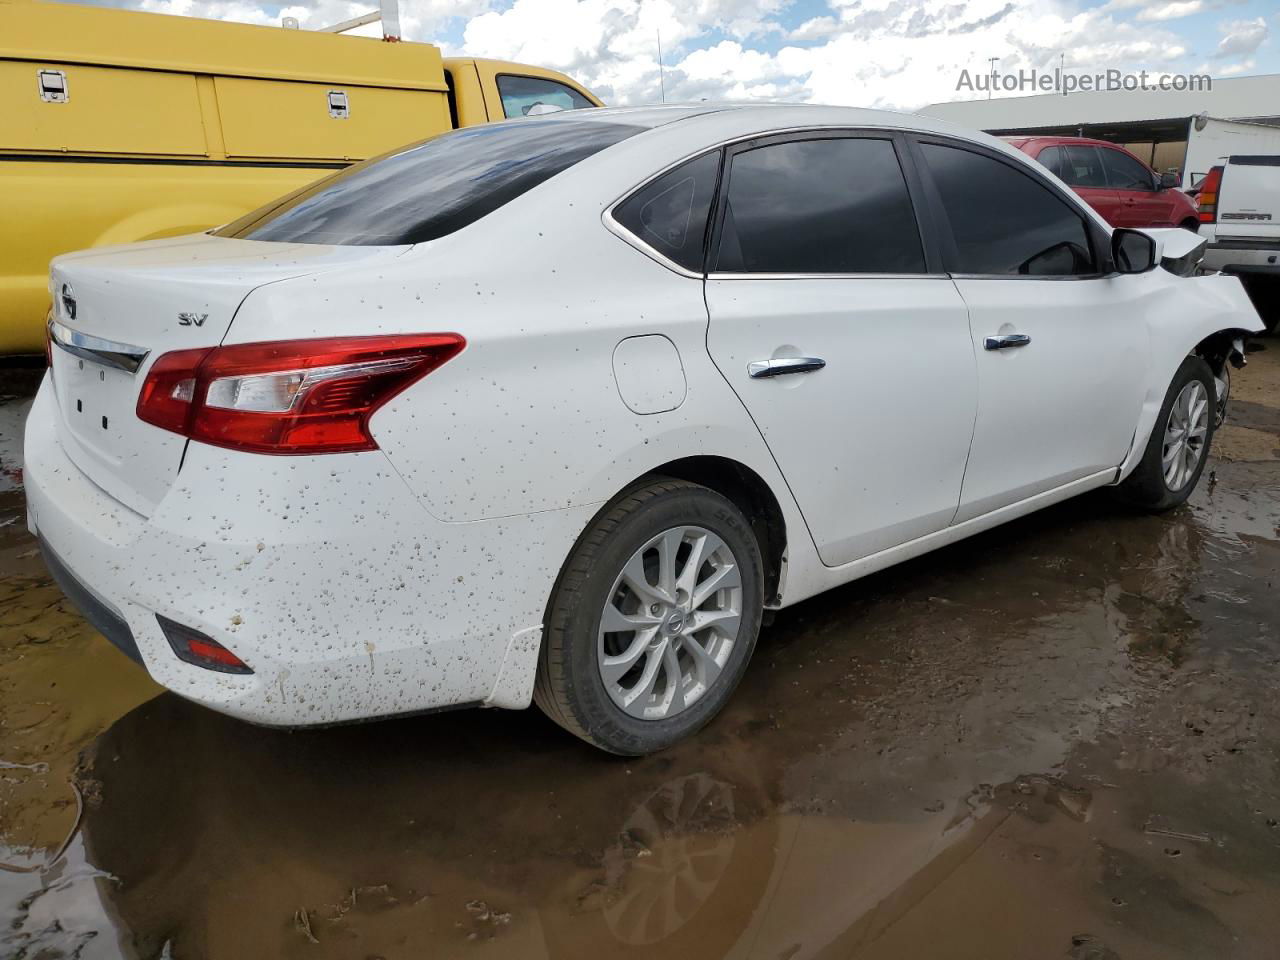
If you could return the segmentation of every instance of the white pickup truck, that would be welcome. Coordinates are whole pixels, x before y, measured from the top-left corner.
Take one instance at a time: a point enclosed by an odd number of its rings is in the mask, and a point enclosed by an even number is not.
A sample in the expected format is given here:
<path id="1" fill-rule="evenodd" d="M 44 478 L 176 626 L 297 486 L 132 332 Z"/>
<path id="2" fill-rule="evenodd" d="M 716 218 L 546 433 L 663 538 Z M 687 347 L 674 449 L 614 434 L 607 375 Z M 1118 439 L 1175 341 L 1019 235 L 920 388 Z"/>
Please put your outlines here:
<path id="1" fill-rule="evenodd" d="M 1232 155 L 1220 166 L 1214 166 L 1199 188 L 1200 233 L 1207 241 L 1204 266 L 1239 276 L 1270 332 L 1280 323 L 1280 155 Z"/>

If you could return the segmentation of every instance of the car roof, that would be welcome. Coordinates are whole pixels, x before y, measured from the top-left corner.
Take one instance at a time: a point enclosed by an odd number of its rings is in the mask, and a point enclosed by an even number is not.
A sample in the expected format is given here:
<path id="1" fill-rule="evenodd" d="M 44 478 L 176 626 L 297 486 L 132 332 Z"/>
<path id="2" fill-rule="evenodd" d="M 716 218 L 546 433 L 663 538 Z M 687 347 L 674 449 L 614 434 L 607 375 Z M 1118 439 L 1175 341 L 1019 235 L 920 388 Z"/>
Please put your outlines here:
<path id="1" fill-rule="evenodd" d="M 1001 138 L 1010 144 L 1021 149 L 1031 145 L 1080 145 L 1109 147 L 1128 152 L 1124 146 L 1114 142 L 1091 138 L 1076 136 L 1027 136 L 1025 137 L 1007 137 Z"/>
<path id="2" fill-rule="evenodd" d="M 809 127 L 889 128 L 953 136 L 1016 153 L 1003 141 L 977 130 L 953 123 L 917 114 L 867 108 L 800 103 L 760 101 L 703 101 L 692 103 L 597 108 L 542 115 L 537 119 L 563 118 L 564 122 L 596 120 L 635 125 L 651 129 L 676 126 L 689 132 L 706 127 L 721 131 L 732 127 L 740 136 Z"/>

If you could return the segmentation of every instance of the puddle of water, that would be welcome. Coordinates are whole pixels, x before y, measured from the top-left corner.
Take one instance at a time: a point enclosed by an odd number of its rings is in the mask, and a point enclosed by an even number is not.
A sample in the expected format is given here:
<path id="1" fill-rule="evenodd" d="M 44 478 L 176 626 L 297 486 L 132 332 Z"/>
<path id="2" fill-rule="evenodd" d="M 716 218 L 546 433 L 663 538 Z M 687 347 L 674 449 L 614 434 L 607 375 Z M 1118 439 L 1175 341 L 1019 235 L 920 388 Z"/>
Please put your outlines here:
<path id="1" fill-rule="evenodd" d="M 76 820 L 74 781 L 84 797 L 83 819 L 65 858 L 41 873 L 0 873 L 0 955 L 107 957 L 479 957 L 900 958 L 904 957 L 1247 958 L 1269 955 L 1280 931 L 1272 904 L 1280 893 L 1280 706 L 1273 689 L 1279 659 L 1280 463 L 1222 459 L 1190 507 L 1156 518 L 1131 515 L 1103 497 L 1086 497 L 782 612 L 762 637 L 755 661 L 730 708 L 699 737 L 657 757 L 625 761 L 595 753 L 533 713 L 472 712 L 296 733 L 252 728 L 162 693 L 61 604 L 23 530 L 0 529 L 0 760 L 39 767 L 0 766 L 0 859 L 34 865 L 61 843 Z M 1280 374 L 1280 351 L 1254 355 L 1246 376 Z M 1280 407 L 1249 411 L 1251 431 L 1280 425 Z"/>

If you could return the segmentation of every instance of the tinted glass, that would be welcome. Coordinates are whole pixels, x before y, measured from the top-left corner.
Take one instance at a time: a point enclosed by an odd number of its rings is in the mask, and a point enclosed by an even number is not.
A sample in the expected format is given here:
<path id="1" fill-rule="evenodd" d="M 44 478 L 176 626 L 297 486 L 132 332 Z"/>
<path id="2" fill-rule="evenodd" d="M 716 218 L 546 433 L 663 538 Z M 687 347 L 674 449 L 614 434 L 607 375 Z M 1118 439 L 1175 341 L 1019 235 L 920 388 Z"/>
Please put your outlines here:
<path id="1" fill-rule="evenodd" d="M 925 267 L 922 246 L 903 174 L 890 140 L 851 138 L 786 142 L 736 154 L 731 160 L 724 224 L 715 266 L 720 272 L 785 273 L 924 273 Z"/>
<path id="2" fill-rule="evenodd" d="M 937 187 L 955 240 L 955 261 L 949 268 L 958 273 L 1053 276 L 1086 274 L 1095 272 L 1084 218 L 1046 186 L 1004 163 L 971 151 L 931 144 L 921 145 L 928 169 Z"/>
<path id="3" fill-rule="evenodd" d="M 1109 183 L 1113 189 L 1126 190 L 1141 190 L 1150 191 L 1154 189 L 1153 174 L 1142 164 L 1132 157 L 1117 150 L 1103 148 L 1098 151 L 1102 156 Z"/>
<path id="4" fill-rule="evenodd" d="M 266 241 L 361 245 L 392 245 L 425 242 L 459 230 L 584 159 L 645 129 L 639 126 L 597 121 L 533 120 L 463 128 L 358 164 L 260 209 L 220 229 L 216 235 Z"/>
<path id="5" fill-rule="evenodd" d="M 616 220 L 636 236 L 656 250 L 687 269 L 701 272 L 703 265 L 703 253 L 709 215 L 715 192 L 721 156 L 718 151 L 682 164 L 646 185 L 616 207 L 613 214 Z"/>
<path id="6" fill-rule="evenodd" d="M 1097 149 L 1090 146 L 1068 146 L 1063 148 L 1065 175 L 1058 174 L 1069 185 L 1090 188 L 1106 188 L 1108 184 Z"/>
<path id="7" fill-rule="evenodd" d="M 562 83 L 540 78 L 512 75 L 501 75 L 496 78 L 504 113 L 507 118 L 517 118 L 530 115 L 537 115 L 539 104 L 544 109 L 540 112 L 552 112 L 544 108 L 551 107 L 566 110 L 595 107 L 593 103 L 576 90 Z"/>
<path id="8" fill-rule="evenodd" d="M 1058 147 L 1050 147 L 1041 151 L 1036 158 L 1038 162 L 1060 178 L 1067 182 L 1067 172 L 1065 168 L 1065 161 L 1062 148 Z"/>

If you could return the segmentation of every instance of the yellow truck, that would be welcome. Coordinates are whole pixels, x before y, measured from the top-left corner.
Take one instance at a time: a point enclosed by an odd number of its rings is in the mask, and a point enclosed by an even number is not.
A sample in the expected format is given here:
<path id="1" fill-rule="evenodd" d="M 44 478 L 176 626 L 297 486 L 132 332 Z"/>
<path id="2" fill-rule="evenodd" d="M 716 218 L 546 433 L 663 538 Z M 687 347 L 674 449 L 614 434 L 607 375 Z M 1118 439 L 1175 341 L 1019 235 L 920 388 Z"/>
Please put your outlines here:
<path id="1" fill-rule="evenodd" d="M 30 0 L 0 0 L 0 354 L 42 349 L 50 257 L 73 249 L 194 232 L 223 223 L 352 162 L 449 129 L 558 109 L 599 106 L 598 98 L 563 74 L 536 67 L 483 59 L 444 59 L 436 46 Z"/>

